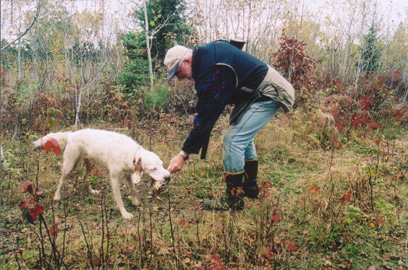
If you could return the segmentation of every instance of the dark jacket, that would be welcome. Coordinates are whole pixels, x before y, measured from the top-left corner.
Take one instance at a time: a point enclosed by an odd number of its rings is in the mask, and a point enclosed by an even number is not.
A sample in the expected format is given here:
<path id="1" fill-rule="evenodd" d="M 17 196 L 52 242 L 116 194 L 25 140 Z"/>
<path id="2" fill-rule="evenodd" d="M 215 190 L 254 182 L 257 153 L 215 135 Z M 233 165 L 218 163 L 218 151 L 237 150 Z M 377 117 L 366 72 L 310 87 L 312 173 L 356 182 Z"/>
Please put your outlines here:
<path id="1" fill-rule="evenodd" d="M 260 85 L 267 73 L 269 68 L 265 63 L 246 53 L 237 48 L 226 41 L 220 40 L 196 47 L 193 51 L 193 61 L 192 65 L 193 73 L 198 100 L 196 107 L 197 114 L 194 120 L 194 126 L 184 144 L 182 148 L 185 152 L 197 154 L 202 147 L 206 145 L 213 127 L 227 104 L 234 104 L 235 106 L 230 119 L 231 124 L 235 123 L 239 120 L 239 116 L 248 108 L 250 104 L 260 96 L 258 92 L 254 91 Z"/>

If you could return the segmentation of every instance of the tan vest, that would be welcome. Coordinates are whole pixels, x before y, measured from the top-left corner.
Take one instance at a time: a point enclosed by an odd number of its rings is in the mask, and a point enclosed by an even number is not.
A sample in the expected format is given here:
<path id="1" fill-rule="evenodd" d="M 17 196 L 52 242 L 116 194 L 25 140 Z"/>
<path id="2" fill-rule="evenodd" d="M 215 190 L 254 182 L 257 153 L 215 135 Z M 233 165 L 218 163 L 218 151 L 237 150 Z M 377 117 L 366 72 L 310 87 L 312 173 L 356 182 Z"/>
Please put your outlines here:
<path id="1" fill-rule="evenodd" d="M 292 85 L 277 71 L 268 65 L 269 69 L 264 79 L 259 86 L 257 90 L 263 95 L 271 98 L 277 102 L 281 104 L 285 112 L 288 112 L 292 110 L 295 99 L 295 91 Z"/>
<path id="2" fill-rule="evenodd" d="M 244 91 L 252 94 L 252 97 L 248 101 L 235 106 L 230 116 L 230 125 L 234 124 L 238 122 L 242 114 L 258 99 L 263 96 L 269 97 L 279 103 L 282 107 L 286 113 L 292 111 L 295 100 L 295 91 L 293 87 L 280 73 L 270 66 L 268 65 L 269 69 L 264 79 L 260 84 L 256 90 L 245 87 L 240 88 L 241 91 Z"/>

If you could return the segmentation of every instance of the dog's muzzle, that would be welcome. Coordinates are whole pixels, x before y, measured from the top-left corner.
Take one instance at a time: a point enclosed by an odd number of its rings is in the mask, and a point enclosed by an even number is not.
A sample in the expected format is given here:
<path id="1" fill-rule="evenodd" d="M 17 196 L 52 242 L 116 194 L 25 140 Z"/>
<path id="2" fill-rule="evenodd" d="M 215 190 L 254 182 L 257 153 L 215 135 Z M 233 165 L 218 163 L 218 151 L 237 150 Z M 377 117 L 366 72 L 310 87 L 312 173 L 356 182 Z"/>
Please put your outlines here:
<path id="1" fill-rule="evenodd" d="M 152 178 L 151 181 L 151 186 L 153 190 L 153 193 L 155 197 L 159 196 L 162 192 L 168 189 L 168 185 L 171 179 L 170 177 L 163 179 L 166 181 L 162 182 L 159 182 L 155 180 Z"/>

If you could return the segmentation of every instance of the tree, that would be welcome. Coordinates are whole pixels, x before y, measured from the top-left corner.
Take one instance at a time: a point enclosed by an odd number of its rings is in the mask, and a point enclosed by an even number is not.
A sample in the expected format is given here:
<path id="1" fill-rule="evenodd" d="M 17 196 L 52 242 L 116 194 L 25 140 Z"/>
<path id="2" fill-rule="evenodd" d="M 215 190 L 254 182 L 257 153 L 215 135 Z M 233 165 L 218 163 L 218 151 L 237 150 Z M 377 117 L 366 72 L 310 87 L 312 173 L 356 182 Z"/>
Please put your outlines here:
<path id="1" fill-rule="evenodd" d="M 163 59 L 167 50 L 175 44 L 173 43 L 183 43 L 183 37 L 190 35 L 190 28 L 187 26 L 185 13 L 186 9 L 185 0 L 148 0 L 146 4 L 146 11 L 150 30 L 149 37 L 151 40 L 151 54 L 158 59 Z M 140 7 L 136 12 L 139 24 L 145 30 L 145 15 L 144 8 Z"/>
<path id="2" fill-rule="evenodd" d="M 379 71 L 380 65 L 380 59 L 382 55 L 381 51 L 378 45 L 377 29 L 374 23 L 370 27 L 369 32 L 364 38 L 364 42 L 362 47 L 360 47 L 361 59 L 362 59 L 361 63 L 359 67 L 362 72 L 365 73 L 375 72 Z"/>
<path id="3" fill-rule="evenodd" d="M 166 51 L 176 43 L 184 43 L 183 38 L 190 33 L 189 27 L 187 26 L 184 14 L 185 10 L 185 4 L 184 0 L 150 0 L 146 2 L 146 11 L 143 6 L 135 11 L 139 26 L 141 30 L 125 33 L 120 38 L 124 47 L 124 57 L 125 55 L 124 71 L 118 74 L 121 84 L 125 85 L 127 94 L 132 94 L 136 88 L 147 83 L 149 77 L 148 72 L 148 67 L 152 65 L 152 73 L 160 68 L 160 62 L 163 61 Z M 154 76 L 150 75 L 151 81 Z M 151 56 L 149 60 L 149 52 Z"/>
<path id="4" fill-rule="evenodd" d="M 146 59 L 147 55 L 146 50 L 146 41 L 144 37 L 143 33 L 136 34 L 132 33 L 125 33 L 120 38 L 124 48 L 123 53 L 125 57 L 124 67 L 124 71 L 118 73 L 120 83 L 126 87 L 126 93 L 129 94 L 133 93 L 136 88 L 141 85 L 148 80 L 148 67 Z"/>
<path id="5" fill-rule="evenodd" d="M 40 13 L 41 5 L 40 6 L 41 2 L 39 1 L 37 1 L 36 9 L 36 13 L 30 24 L 28 25 L 24 31 L 18 35 L 18 37 L 9 43 L 1 47 L 1 51 L 3 52 L 5 50 L 14 43 L 18 41 L 27 34 L 34 25 L 36 22 Z M 12 10 L 12 7 L 11 8 Z M 11 16 L 12 18 L 12 15 Z"/>

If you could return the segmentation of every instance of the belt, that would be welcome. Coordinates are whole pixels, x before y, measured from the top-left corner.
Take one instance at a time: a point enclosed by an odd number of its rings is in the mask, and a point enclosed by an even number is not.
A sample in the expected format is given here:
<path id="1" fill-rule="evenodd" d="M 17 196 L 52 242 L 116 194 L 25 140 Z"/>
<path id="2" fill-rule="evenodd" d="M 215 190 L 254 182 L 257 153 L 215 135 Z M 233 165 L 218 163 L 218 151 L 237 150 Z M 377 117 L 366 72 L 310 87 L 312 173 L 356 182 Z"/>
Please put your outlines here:
<path id="1" fill-rule="evenodd" d="M 266 96 L 261 96 L 261 97 L 255 100 L 254 103 L 266 101 L 270 100 L 273 98 Z"/>

